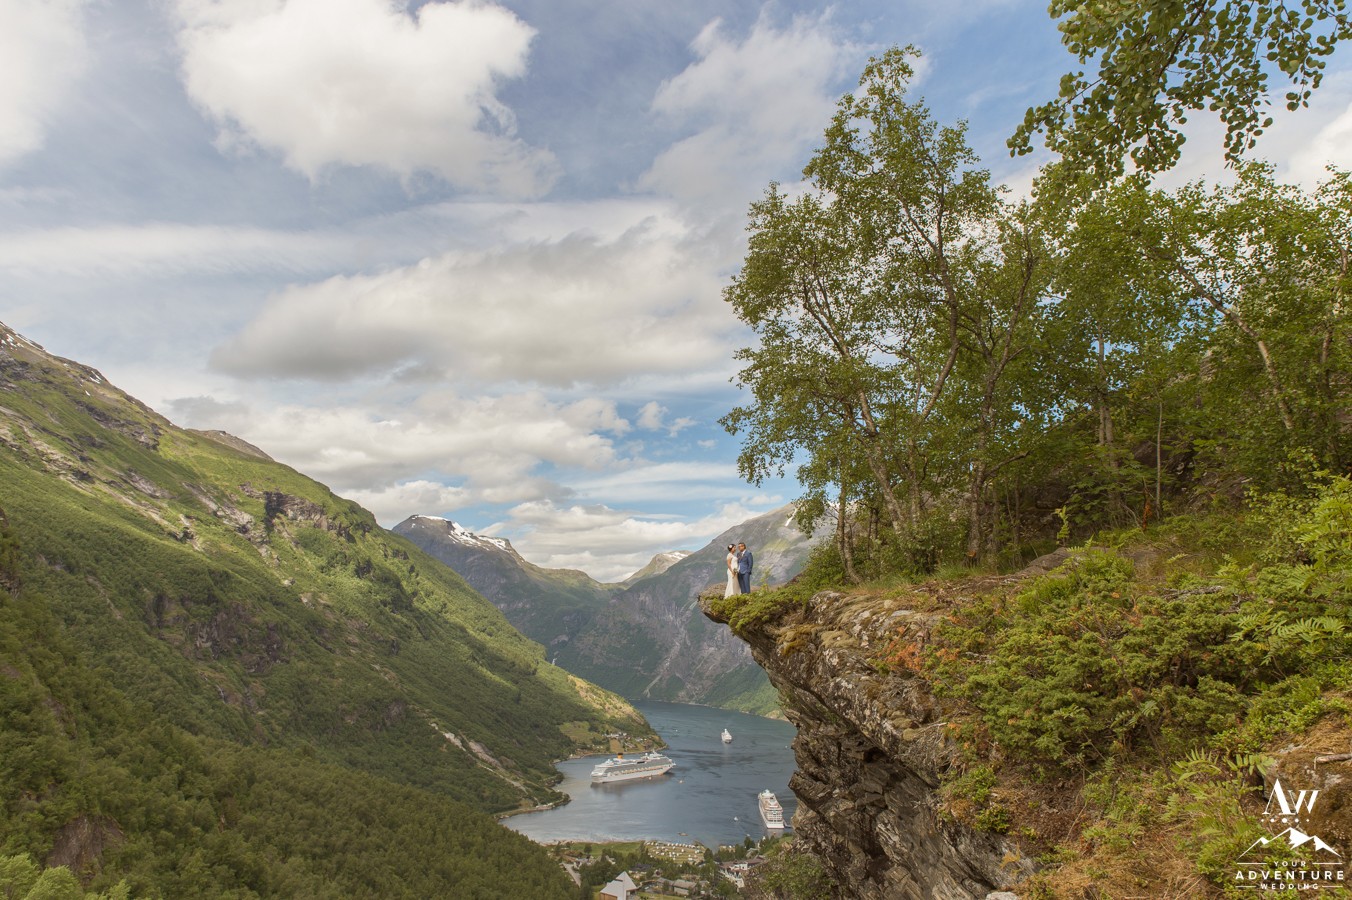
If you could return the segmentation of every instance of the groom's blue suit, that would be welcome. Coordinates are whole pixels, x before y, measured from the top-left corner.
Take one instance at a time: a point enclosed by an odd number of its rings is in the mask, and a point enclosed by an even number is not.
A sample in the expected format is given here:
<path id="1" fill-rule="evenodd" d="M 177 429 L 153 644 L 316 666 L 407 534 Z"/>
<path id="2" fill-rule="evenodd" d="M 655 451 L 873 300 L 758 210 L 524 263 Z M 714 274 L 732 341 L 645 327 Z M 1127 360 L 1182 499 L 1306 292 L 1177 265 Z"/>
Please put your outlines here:
<path id="1" fill-rule="evenodd" d="M 750 580 L 754 559 L 752 552 L 748 549 L 740 554 L 738 565 L 738 579 L 742 594 L 747 594 L 751 592 Z"/>

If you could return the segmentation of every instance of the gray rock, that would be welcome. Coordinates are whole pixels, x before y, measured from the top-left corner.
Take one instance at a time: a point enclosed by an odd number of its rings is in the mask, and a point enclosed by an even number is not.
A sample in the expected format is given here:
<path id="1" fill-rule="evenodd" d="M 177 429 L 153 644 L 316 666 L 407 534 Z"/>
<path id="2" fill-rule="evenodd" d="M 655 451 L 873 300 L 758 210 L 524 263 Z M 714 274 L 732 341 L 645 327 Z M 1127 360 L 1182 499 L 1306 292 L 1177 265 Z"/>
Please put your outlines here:
<path id="1" fill-rule="evenodd" d="M 798 729 L 793 745 L 797 769 L 789 784 L 800 802 L 792 823 L 796 836 L 854 900 L 980 900 L 1014 886 L 1036 871 L 1036 863 L 1011 839 L 940 818 L 937 792 L 941 777 L 961 755 L 946 726 L 954 708 L 932 695 L 924 678 L 908 672 L 879 673 L 870 660 L 895 637 L 923 647 L 939 617 L 901 609 L 898 601 L 829 592 L 818 593 L 806 607 L 795 605 L 776 620 L 748 628 L 742 636 L 784 700 L 785 714 Z M 704 615 L 716 622 L 725 621 L 703 600 Z"/>

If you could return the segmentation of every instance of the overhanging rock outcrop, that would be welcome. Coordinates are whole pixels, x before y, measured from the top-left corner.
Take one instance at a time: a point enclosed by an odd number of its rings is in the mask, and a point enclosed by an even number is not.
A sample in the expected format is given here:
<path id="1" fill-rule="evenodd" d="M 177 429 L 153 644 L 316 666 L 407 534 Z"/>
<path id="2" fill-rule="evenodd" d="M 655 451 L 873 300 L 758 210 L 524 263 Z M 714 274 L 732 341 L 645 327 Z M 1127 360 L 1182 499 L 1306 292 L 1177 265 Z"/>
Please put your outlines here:
<path id="1" fill-rule="evenodd" d="M 981 900 L 992 892 L 1010 889 L 1035 871 L 1035 864 L 1011 838 L 969 827 L 940 814 L 939 781 L 958 759 L 959 749 L 947 724 L 952 707 L 933 696 L 925 679 L 898 665 L 884 674 L 872 661 L 882 656 L 920 652 L 940 617 L 903 608 L 899 600 L 827 592 L 817 593 L 806 606 L 793 605 L 769 621 L 743 627 L 740 634 L 782 695 L 785 714 L 798 730 L 793 745 L 797 769 L 789 784 L 800 802 L 792 823 L 796 835 L 810 846 L 848 896 L 862 900 Z M 701 608 L 713 622 L 728 622 L 712 608 L 713 596 L 701 596 Z"/>

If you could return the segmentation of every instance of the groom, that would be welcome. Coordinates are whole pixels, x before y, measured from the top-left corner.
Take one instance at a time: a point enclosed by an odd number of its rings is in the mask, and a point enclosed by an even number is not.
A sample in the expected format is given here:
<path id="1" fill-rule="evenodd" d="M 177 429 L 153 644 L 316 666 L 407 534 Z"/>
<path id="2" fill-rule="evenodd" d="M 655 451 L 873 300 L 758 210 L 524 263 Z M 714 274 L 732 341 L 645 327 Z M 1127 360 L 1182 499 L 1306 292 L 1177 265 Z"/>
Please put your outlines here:
<path id="1" fill-rule="evenodd" d="M 748 595 L 751 591 L 750 578 L 754 561 L 753 554 L 746 547 L 745 543 L 738 543 L 738 581 L 742 593 Z"/>

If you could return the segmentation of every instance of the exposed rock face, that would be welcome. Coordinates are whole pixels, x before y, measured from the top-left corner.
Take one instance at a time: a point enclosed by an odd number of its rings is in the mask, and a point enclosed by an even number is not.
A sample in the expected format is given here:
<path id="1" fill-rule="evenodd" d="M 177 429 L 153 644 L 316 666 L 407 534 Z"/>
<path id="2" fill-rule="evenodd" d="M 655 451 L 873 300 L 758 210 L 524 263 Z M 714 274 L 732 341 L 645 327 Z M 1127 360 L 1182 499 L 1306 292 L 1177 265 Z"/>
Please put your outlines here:
<path id="1" fill-rule="evenodd" d="M 92 874 L 100 869 L 100 857 L 105 850 L 119 846 L 125 841 L 124 835 L 114 820 L 105 816 L 91 816 L 82 813 L 57 830 L 54 846 L 46 861 L 46 867 L 65 866 L 78 875 Z"/>
<path id="2" fill-rule="evenodd" d="M 849 897 L 859 900 L 975 900 L 1014 885 L 1035 871 L 1034 862 L 1010 839 L 940 817 L 937 791 L 942 776 L 957 759 L 958 751 L 946 725 L 951 709 L 931 694 L 926 680 L 899 667 L 884 675 L 870 662 L 887 652 L 897 637 L 918 648 L 924 645 L 939 617 L 900 608 L 899 602 L 822 591 L 804 608 L 796 607 L 771 622 L 746 628 L 743 638 L 785 700 L 785 713 L 799 731 L 792 745 L 798 767 L 789 785 L 801 802 L 792 824 L 798 838 L 808 843 Z M 709 595 L 700 599 L 706 616 L 718 623 L 727 620 L 711 611 Z"/>

